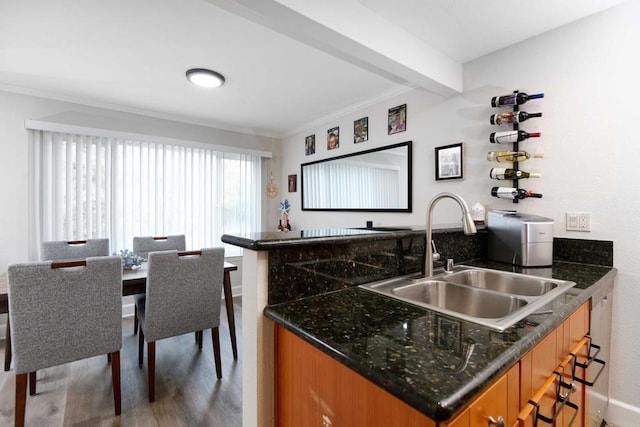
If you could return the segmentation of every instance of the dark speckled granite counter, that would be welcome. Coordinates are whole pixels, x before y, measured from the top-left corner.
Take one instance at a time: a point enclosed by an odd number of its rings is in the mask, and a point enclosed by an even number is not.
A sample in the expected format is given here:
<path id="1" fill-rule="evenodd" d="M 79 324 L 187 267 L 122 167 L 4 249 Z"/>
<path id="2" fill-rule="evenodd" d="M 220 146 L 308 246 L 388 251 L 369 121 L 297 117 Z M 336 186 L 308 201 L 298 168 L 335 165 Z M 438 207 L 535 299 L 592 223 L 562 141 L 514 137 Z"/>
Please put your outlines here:
<path id="1" fill-rule="evenodd" d="M 267 307 L 265 315 L 436 421 L 447 420 L 474 399 L 478 393 L 505 372 L 549 332 L 559 325 L 571 312 L 592 296 L 611 285 L 617 269 L 607 266 L 590 265 L 557 261 L 551 268 L 524 272 L 577 282 L 577 286 L 552 301 L 552 313 L 531 315 L 502 333 L 470 322 L 462 321 L 353 286 L 327 293 Z M 519 272 L 523 269 L 491 262 L 468 262 L 464 264 Z"/>

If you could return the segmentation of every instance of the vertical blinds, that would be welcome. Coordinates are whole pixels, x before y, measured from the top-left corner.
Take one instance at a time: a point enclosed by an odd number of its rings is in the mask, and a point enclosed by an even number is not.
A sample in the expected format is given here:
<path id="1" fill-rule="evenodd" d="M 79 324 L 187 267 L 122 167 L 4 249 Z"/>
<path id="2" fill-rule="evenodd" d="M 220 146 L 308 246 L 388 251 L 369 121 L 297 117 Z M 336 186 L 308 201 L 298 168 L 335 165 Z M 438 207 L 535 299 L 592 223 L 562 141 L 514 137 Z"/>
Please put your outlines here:
<path id="1" fill-rule="evenodd" d="M 206 148 L 128 139 L 36 130 L 30 130 L 32 134 L 32 190 L 34 233 L 31 252 L 38 249 L 40 241 L 53 240 L 70 240 L 103 237 L 110 238 L 112 252 L 131 247 L 133 236 L 186 234 L 188 248 L 221 246 L 220 235 L 259 231 L 261 202 L 261 159 L 258 155 L 224 152 Z M 227 246 L 226 256 L 240 255 L 239 247 Z"/>

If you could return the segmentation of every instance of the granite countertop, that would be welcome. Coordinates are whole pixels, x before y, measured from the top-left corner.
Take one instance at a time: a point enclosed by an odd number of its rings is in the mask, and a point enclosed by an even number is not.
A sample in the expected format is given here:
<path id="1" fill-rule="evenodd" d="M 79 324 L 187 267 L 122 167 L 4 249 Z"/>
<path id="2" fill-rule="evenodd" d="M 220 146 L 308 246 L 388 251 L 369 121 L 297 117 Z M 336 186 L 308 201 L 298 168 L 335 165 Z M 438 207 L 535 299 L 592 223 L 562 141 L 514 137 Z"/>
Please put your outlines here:
<path id="1" fill-rule="evenodd" d="M 337 237 L 343 243 L 366 240 L 372 241 L 394 237 L 400 238 L 418 234 L 425 235 L 425 225 L 411 226 L 360 228 L 319 229 L 315 230 L 298 230 L 287 232 L 254 232 L 232 235 L 226 234 L 221 237 L 222 242 L 248 249 L 257 250 L 266 250 L 290 247 L 296 245 L 320 244 L 328 242 L 335 242 Z M 462 232 L 462 224 L 444 224 L 433 227 L 433 234 L 455 232 Z M 477 226 L 478 230 L 487 228 L 483 225 Z"/>
<path id="2" fill-rule="evenodd" d="M 295 301 L 270 306 L 265 309 L 265 315 L 363 376 L 436 421 L 448 420 L 469 403 L 487 386 L 505 372 L 549 332 L 559 325 L 572 311 L 611 283 L 617 271 L 611 267 L 562 262 L 555 262 L 552 268 L 528 270 L 530 274 L 549 276 L 558 279 L 574 281 L 577 285 L 551 302 L 552 313 L 530 315 L 502 333 L 474 323 L 455 319 L 430 310 L 399 301 L 358 287 L 352 287 Z M 497 263 L 477 261 L 463 264 L 518 272 L 522 269 Z"/>

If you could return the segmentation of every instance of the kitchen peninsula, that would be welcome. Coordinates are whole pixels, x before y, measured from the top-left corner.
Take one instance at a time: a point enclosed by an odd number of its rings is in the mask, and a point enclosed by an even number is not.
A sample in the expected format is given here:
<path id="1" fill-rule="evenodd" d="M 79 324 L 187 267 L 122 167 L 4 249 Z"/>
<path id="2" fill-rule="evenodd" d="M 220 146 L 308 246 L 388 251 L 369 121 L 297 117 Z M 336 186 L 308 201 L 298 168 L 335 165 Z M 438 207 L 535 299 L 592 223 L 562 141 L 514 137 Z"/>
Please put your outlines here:
<path id="1" fill-rule="evenodd" d="M 424 247 L 424 231 L 415 226 L 402 229 L 381 231 L 365 230 L 317 230 L 287 233 L 260 233 L 244 236 L 222 236 L 224 242 L 245 248 L 243 259 L 243 421 L 246 425 L 273 426 L 275 416 L 274 381 L 274 329 L 290 333 L 351 370 L 434 422 L 443 422 L 455 416 L 545 337 L 595 294 L 612 285 L 617 270 L 611 267 L 612 249 L 600 242 L 582 241 L 582 246 L 574 250 L 568 239 L 558 239 L 554 268 L 536 271 L 558 279 L 575 281 L 578 285 L 553 301 L 552 313 L 529 316 L 502 334 L 470 322 L 442 323 L 435 312 L 381 296 L 355 286 L 363 283 L 421 271 Z M 434 232 L 434 239 L 444 259 L 473 260 L 473 265 L 500 269 L 506 266 L 486 262 L 486 232 L 465 237 L 460 229 L 445 228 Z M 434 341 L 434 330 L 456 326 L 451 332 L 460 339 Z M 583 257 L 589 254 L 600 260 L 578 259 L 576 253 Z M 458 356 L 451 359 L 451 346 L 458 346 L 453 350 Z"/>

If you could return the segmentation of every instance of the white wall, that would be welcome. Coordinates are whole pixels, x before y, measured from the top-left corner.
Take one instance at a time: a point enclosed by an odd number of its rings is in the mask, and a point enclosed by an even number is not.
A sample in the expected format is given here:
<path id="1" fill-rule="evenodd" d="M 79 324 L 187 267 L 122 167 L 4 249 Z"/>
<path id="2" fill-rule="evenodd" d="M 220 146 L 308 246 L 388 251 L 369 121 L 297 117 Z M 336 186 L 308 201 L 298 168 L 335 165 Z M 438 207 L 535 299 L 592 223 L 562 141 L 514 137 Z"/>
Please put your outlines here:
<path id="1" fill-rule="evenodd" d="M 614 240 L 615 262 L 619 272 L 614 302 L 613 353 L 611 364 L 611 395 L 618 401 L 613 407 L 608 420 L 621 425 L 637 425 L 640 406 L 640 338 L 636 305 L 640 300 L 640 282 L 637 265 L 640 254 L 640 196 L 637 189 L 637 173 L 640 145 L 637 128 L 639 123 L 640 65 L 637 53 L 637 42 L 640 38 L 640 2 L 633 1 L 465 64 L 464 94 L 445 100 L 417 90 L 330 123 L 286 139 L 281 147 L 279 183 L 283 189 L 287 174 L 299 173 L 299 163 L 407 140 L 414 140 L 414 210 L 412 214 L 300 212 L 300 193 L 286 194 L 293 205 L 291 219 L 295 228 L 310 228 L 363 226 L 368 219 L 378 225 L 423 224 L 427 201 L 440 191 L 457 191 L 471 204 L 479 201 L 490 208 L 514 209 L 555 218 L 555 236 L 576 238 Z M 486 152 L 494 148 L 488 141 L 489 133 L 498 129 L 488 124 L 489 115 L 498 110 L 488 107 L 491 96 L 509 93 L 513 88 L 530 92 L 543 91 L 546 98 L 525 104 L 523 111 L 544 112 L 544 117 L 524 123 L 521 129 L 542 132 L 542 138 L 521 144 L 526 151 L 544 153 L 546 158 L 522 163 L 521 169 L 542 173 L 542 179 L 522 181 L 522 186 L 545 194 L 542 200 L 528 200 L 518 205 L 490 197 L 488 189 L 496 183 L 487 177 L 491 164 L 485 160 Z M 445 183 L 434 180 L 434 147 L 459 142 L 465 142 L 465 180 Z M 407 102 L 408 111 L 407 132 L 386 136 L 385 122 L 387 108 Z M 592 212 L 592 233 L 565 232 L 565 212 L 574 210 Z M 370 141 L 353 146 L 352 138 L 353 119 L 369 115 Z M 341 147 L 329 153 L 324 148 L 327 128 L 341 126 Z M 436 222 L 451 223 L 461 217 L 453 205 L 436 209 Z M 316 156 L 304 156 L 304 136 L 316 133 Z M 277 217 L 272 217 L 269 222 L 277 224 Z"/>

